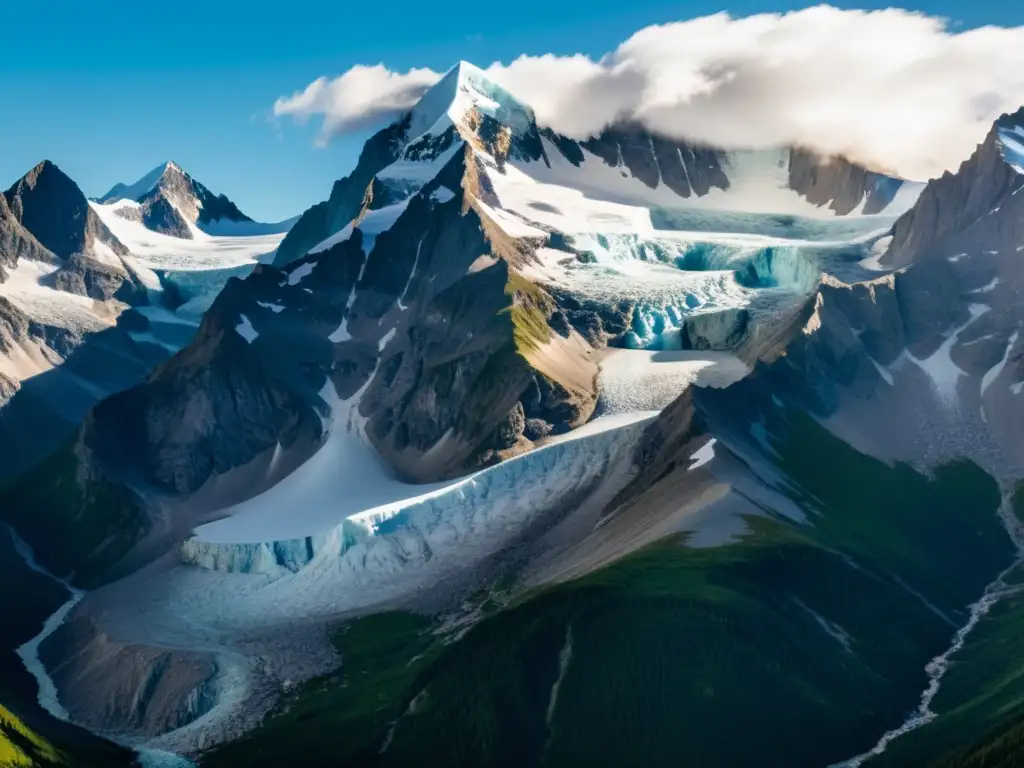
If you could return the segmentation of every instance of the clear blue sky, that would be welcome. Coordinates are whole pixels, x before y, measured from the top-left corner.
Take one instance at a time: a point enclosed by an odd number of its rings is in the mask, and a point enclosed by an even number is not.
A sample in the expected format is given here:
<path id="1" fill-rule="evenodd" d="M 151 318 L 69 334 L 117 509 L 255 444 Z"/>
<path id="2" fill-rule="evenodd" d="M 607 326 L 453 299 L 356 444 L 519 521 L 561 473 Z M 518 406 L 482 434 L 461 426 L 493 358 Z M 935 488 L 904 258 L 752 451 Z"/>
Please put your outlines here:
<path id="1" fill-rule="evenodd" d="M 407 0 L 368 2 L 298 0 L 140 3 L 121 0 L 8 0 L 0 18 L 0 188 L 5 188 L 40 160 L 50 158 L 74 178 L 88 195 L 98 195 L 118 181 L 132 182 L 165 159 L 173 159 L 214 191 L 225 193 L 254 218 L 273 221 L 295 214 L 328 195 L 331 183 L 352 168 L 363 137 L 340 140 L 325 150 L 312 147 L 316 126 L 274 125 L 266 119 L 276 97 L 298 90 L 320 75 L 338 75 L 353 64 L 383 62 L 395 70 L 424 65 L 442 71 L 461 58 L 485 65 L 495 59 L 510 60 L 521 53 L 602 54 L 643 26 L 717 12 L 724 7 L 708 0 L 517 0 L 511 3 Z M 1024 4 L 1004 0 L 925 0 L 914 9 L 956 20 L 966 26 L 1024 24 Z M 737 0 L 726 8 L 735 15 L 795 9 L 808 3 Z M 871 8 L 887 4 L 834 2 L 838 7 Z"/>

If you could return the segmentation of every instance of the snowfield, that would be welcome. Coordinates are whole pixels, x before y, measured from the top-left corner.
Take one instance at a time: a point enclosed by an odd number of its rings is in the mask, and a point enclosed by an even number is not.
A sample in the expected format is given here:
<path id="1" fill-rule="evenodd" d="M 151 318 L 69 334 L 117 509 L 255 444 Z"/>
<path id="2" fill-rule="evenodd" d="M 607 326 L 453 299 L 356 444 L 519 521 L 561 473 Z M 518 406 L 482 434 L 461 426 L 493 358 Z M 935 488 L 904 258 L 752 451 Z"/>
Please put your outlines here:
<path id="1" fill-rule="evenodd" d="M 50 264 L 22 259 L 10 273 L 7 281 L 0 284 L 0 295 L 9 300 L 29 317 L 42 324 L 74 331 L 81 334 L 95 332 L 114 325 L 119 311 L 118 307 L 106 307 L 90 298 L 52 288 L 49 284 L 51 276 L 59 269 L 59 264 Z"/>
<path id="2" fill-rule="evenodd" d="M 268 234 L 211 235 L 190 224 L 192 239 L 173 237 L 149 230 L 141 222 L 128 219 L 123 214 L 139 207 L 134 201 L 124 199 L 108 204 L 90 202 L 91 207 L 110 230 L 132 253 L 122 260 L 139 278 L 151 293 L 156 304 L 167 283 L 173 284 L 185 302 L 174 313 L 196 325 L 226 282 L 232 276 L 243 278 L 259 263 L 271 261 L 286 232 L 279 229 Z M 269 226 L 243 222 L 234 226 L 234 230 L 243 233 L 265 229 Z"/>
<path id="3" fill-rule="evenodd" d="M 114 325 L 124 305 L 114 302 L 107 304 L 96 302 L 89 298 L 54 289 L 48 283 L 59 266 L 22 259 L 8 275 L 8 279 L 0 285 L 0 296 L 6 299 L 33 321 L 50 327 L 66 329 L 80 335 L 101 331 Z M 41 342 L 30 342 L 0 352 L 0 374 L 20 382 L 51 369 L 62 362 L 60 356 Z"/>

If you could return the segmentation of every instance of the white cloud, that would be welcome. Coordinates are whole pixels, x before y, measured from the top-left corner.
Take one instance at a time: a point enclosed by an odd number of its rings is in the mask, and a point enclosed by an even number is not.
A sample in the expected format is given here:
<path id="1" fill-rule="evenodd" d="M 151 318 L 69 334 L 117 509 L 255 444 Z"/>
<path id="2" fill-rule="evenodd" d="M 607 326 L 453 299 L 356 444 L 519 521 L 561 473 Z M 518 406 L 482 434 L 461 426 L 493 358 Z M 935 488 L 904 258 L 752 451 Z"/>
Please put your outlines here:
<path id="1" fill-rule="evenodd" d="M 357 65 L 335 79 L 322 77 L 312 82 L 303 90 L 276 100 L 273 109 L 274 117 L 289 116 L 303 122 L 312 116 L 324 116 L 317 141 L 324 144 L 332 137 L 343 133 L 366 130 L 392 120 L 412 107 L 429 86 L 436 82 L 441 76 L 428 69 L 413 69 L 404 74 L 394 73 L 379 63 L 374 66 Z"/>
<path id="2" fill-rule="evenodd" d="M 996 116 L 1024 105 L 1024 28 L 987 27 L 959 32 L 942 19 L 904 10 L 850 11 L 821 6 L 785 14 L 763 14 L 739 19 L 723 14 L 644 28 L 597 61 L 585 56 L 523 56 L 509 64 L 493 63 L 487 72 L 536 111 L 538 122 L 579 139 L 594 134 L 615 120 L 635 119 L 667 135 L 732 146 L 806 145 L 831 154 L 844 154 L 909 177 L 922 179 L 956 167 L 982 139 Z M 356 67 L 334 80 L 322 79 L 275 105 L 275 115 L 324 115 L 322 138 L 361 129 L 406 110 L 440 75 L 425 69 L 398 74 L 381 67 Z"/>

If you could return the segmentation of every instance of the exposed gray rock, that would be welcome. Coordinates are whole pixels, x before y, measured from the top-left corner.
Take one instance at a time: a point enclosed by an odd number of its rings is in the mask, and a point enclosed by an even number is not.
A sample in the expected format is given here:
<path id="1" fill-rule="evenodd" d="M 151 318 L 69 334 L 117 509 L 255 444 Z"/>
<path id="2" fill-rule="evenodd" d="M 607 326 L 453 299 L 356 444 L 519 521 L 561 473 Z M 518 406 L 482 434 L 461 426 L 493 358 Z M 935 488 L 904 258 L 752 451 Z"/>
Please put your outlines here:
<path id="1" fill-rule="evenodd" d="M 883 261 L 897 267 L 907 265 L 921 258 L 946 257 L 990 251 L 1001 253 L 1015 250 L 1024 240 L 1024 177 L 1006 160 L 999 135 L 1003 127 L 1024 126 L 1024 108 L 1013 114 L 1001 117 L 971 157 L 954 173 L 947 172 L 928 183 L 915 206 L 898 219 L 893 228 L 893 239 Z"/>
<path id="2" fill-rule="evenodd" d="M 15 218 L 32 234 L 41 245 L 63 260 L 77 253 L 89 253 L 98 239 L 118 255 L 125 255 L 129 252 L 90 209 L 87 199 L 75 183 L 50 161 L 43 161 L 5 192 L 6 201 Z"/>
<path id="3" fill-rule="evenodd" d="M 545 325 L 556 309 L 551 298 L 525 281 L 514 283 L 507 260 L 495 257 L 485 269 L 470 269 L 481 257 L 508 248 L 511 259 L 519 254 L 463 200 L 463 186 L 472 189 L 476 172 L 460 152 L 436 179 L 413 198 L 392 228 L 368 242 L 357 227 L 349 239 L 280 268 L 260 265 L 246 280 L 230 280 L 207 314 L 192 344 L 154 372 L 146 383 L 108 399 L 94 411 L 82 436 L 101 466 L 116 467 L 122 476 L 175 495 L 194 491 L 212 477 L 245 464 L 272 447 L 314 438 L 322 432 L 325 384 L 344 400 L 361 392 L 360 411 L 366 419 L 366 434 L 382 457 L 402 476 L 423 481 L 461 474 L 493 455 L 495 434 L 503 445 L 526 429 L 517 404 L 529 386 L 541 392 L 530 414 L 560 432 L 586 421 L 596 402 L 596 366 L 586 359 L 587 346 L 576 334 L 566 340 L 549 333 Z M 441 184 L 460 193 L 442 204 L 432 194 Z M 243 314 L 257 334 L 250 340 L 237 332 Z M 568 346 L 564 354 L 545 351 L 555 339 Z M 571 361 L 565 371 L 550 361 Z"/>
<path id="4" fill-rule="evenodd" d="M 126 209 L 119 211 L 121 215 L 139 221 L 153 231 L 185 239 L 192 239 L 190 224 L 202 229 L 224 222 L 249 223 L 253 221 L 224 195 L 216 195 L 172 161 L 160 166 L 132 185 L 117 184 L 98 202 L 109 203 L 125 199 L 139 203 L 139 209 Z"/>
<path id="5" fill-rule="evenodd" d="M 0 295 L 0 354 L 9 354 L 16 346 L 26 350 L 32 345 L 40 345 L 61 356 L 66 356 L 80 344 L 82 336 L 70 330 L 43 325 L 31 319 L 20 309 L 4 297 Z"/>
<path id="6" fill-rule="evenodd" d="M 800 193 L 811 203 L 820 206 L 826 206 L 840 215 L 847 215 L 860 207 L 863 201 L 862 213 L 870 215 L 878 213 L 891 203 L 897 193 L 905 182 L 892 175 L 871 171 L 842 157 L 824 157 L 810 150 L 794 149 L 790 152 L 789 169 L 789 187 Z"/>
<path id="7" fill-rule="evenodd" d="M 532 441 L 536 441 L 541 439 L 550 435 L 553 429 L 552 425 L 542 419 L 534 417 L 525 419 L 524 424 L 523 435 L 528 439 Z"/>
<path id="8" fill-rule="evenodd" d="M 582 147 L 601 158 L 607 165 L 618 168 L 641 181 L 649 187 L 654 188 L 662 182 L 674 192 L 684 198 L 706 195 L 713 188 L 724 190 L 729 188 L 729 181 L 723 169 L 722 153 L 714 149 L 682 141 L 673 140 L 653 134 L 641 125 L 629 123 L 606 128 L 599 136 L 580 143 L 546 130 L 543 135 L 554 143 L 567 160 L 578 166 L 583 160 Z"/>
<path id="9" fill-rule="evenodd" d="M 113 731 L 134 738 L 158 736 L 188 724 L 210 710 L 217 700 L 216 676 L 217 668 L 211 656 L 201 653 L 174 651 L 118 643 L 97 630 L 92 620 L 81 618 L 65 623 L 44 645 L 42 655 L 61 693 L 62 702 L 75 722 L 92 730 L 109 733 Z"/>
<path id="10" fill-rule="evenodd" d="M 19 383 L 0 372 L 0 409 L 15 395 L 19 388 Z"/>
<path id="11" fill-rule="evenodd" d="M 177 492 L 194 491 L 209 477 L 245 463 L 279 441 L 287 445 L 294 440 L 302 420 L 318 421 L 308 402 L 293 390 L 302 389 L 301 367 L 309 351 L 277 359 L 272 348 L 264 355 L 250 355 L 248 343 L 235 331 L 238 305 L 245 293 L 239 281 L 232 278 L 208 312 L 192 344 L 153 372 L 148 382 L 104 401 L 97 407 L 87 427 L 87 439 L 107 466 L 124 467 L 141 480 Z M 318 360 L 321 365 L 329 358 L 329 347 L 324 343 Z M 312 400 L 318 384 L 306 383 L 305 394 Z"/>
<path id="12" fill-rule="evenodd" d="M 162 191 L 156 191 L 144 198 L 141 206 L 137 213 L 142 224 L 151 230 L 182 239 L 192 239 L 193 235 L 185 218 L 163 193 Z"/>
<path id="13" fill-rule="evenodd" d="M 53 254 L 40 244 L 36 238 L 22 226 L 9 207 L 5 195 L 0 195 L 0 283 L 4 282 L 8 271 L 15 268 L 19 259 L 29 259 L 39 261 L 49 261 L 53 260 Z"/>
<path id="14" fill-rule="evenodd" d="M 273 260 L 276 266 L 284 266 L 302 257 L 313 247 L 340 230 L 356 217 L 363 206 L 367 188 L 376 174 L 396 159 L 401 151 L 409 124 L 407 118 L 381 130 L 367 141 L 351 174 L 335 182 L 328 200 L 315 205 L 302 214 L 281 243 Z"/>
<path id="15" fill-rule="evenodd" d="M 735 350 L 747 335 L 751 322 L 750 312 L 745 308 L 731 308 L 725 310 L 694 315 L 686 317 L 680 330 L 681 343 L 680 348 L 686 350 Z"/>
<path id="16" fill-rule="evenodd" d="M 494 432 L 494 437 L 491 447 L 495 450 L 500 451 L 514 447 L 524 433 L 525 425 L 525 417 L 522 403 L 517 401 L 515 405 L 502 422 L 499 423 Z"/>
<path id="17" fill-rule="evenodd" d="M 53 275 L 54 287 L 60 290 L 91 298 L 100 301 L 115 299 L 131 304 L 137 303 L 144 304 L 147 299 L 146 289 L 136 282 L 135 278 L 124 269 L 99 262 L 82 254 L 72 254 Z"/>

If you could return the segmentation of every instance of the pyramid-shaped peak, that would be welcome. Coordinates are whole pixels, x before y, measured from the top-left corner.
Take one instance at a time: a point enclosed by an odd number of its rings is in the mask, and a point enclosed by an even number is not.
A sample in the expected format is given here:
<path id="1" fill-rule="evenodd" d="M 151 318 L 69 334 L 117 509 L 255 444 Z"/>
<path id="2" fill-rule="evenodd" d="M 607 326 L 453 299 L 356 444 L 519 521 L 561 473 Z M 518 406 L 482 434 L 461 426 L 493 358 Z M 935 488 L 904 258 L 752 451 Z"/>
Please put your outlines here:
<path id="1" fill-rule="evenodd" d="M 464 60 L 460 60 L 449 70 L 448 74 L 454 74 L 459 79 L 471 78 L 482 79 L 490 79 L 485 71 L 470 62 Z"/>
<path id="2" fill-rule="evenodd" d="M 533 122 L 533 112 L 496 82 L 483 70 L 469 62 L 463 60 L 458 62 L 433 86 L 426 92 L 411 112 L 408 138 L 413 139 L 427 133 L 440 133 L 453 124 L 460 124 L 469 110 L 475 108 L 480 112 L 514 128 L 525 127 Z"/>
<path id="3" fill-rule="evenodd" d="M 135 182 L 130 184 L 120 183 L 116 184 L 104 195 L 96 199 L 101 203 L 112 203 L 121 200 L 128 200 L 137 201 L 155 188 L 168 176 L 187 176 L 183 169 L 173 161 L 165 161 L 147 173 Z"/>
<path id="4" fill-rule="evenodd" d="M 54 163 L 48 159 L 45 159 L 30 170 L 18 183 L 27 183 L 33 187 L 39 178 L 46 176 L 51 176 L 60 179 L 66 179 L 73 184 L 73 181 Z"/>
<path id="5" fill-rule="evenodd" d="M 187 172 L 178 164 L 172 161 L 167 161 L 163 166 L 163 176 L 170 175 L 179 175 L 188 176 Z"/>
<path id="6" fill-rule="evenodd" d="M 11 207 L 17 209 L 18 204 L 15 200 L 25 194 L 45 190 L 45 194 L 51 194 L 62 198 L 79 196 L 85 199 L 76 183 L 54 163 L 49 160 L 44 160 L 35 166 L 12 186 L 6 193 L 7 201 Z"/>
<path id="7" fill-rule="evenodd" d="M 41 172 L 56 171 L 62 173 L 57 165 L 48 159 L 44 159 L 32 169 L 32 172 Z"/>

